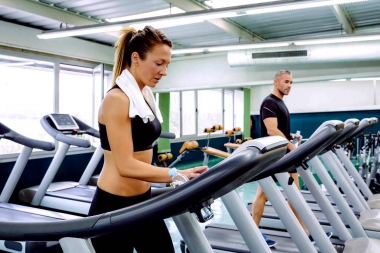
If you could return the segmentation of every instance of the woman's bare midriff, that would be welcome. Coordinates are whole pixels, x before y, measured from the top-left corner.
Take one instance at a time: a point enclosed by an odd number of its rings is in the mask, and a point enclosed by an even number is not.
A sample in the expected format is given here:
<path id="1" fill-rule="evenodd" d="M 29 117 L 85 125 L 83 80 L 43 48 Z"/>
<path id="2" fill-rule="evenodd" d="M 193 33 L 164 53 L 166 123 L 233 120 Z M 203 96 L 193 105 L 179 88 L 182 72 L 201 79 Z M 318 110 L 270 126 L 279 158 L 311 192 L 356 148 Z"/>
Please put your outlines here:
<path id="1" fill-rule="evenodd" d="M 124 196 L 133 196 L 140 195 L 148 191 L 150 187 L 150 182 L 124 177 L 120 175 L 114 163 L 113 156 L 111 151 L 104 150 L 104 165 L 98 180 L 98 187 L 105 191 L 115 195 Z M 152 160 L 153 150 L 151 149 L 149 150 L 141 151 L 133 153 L 134 158 L 140 161 L 150 164 Z M 137 170 L 140 168 L 134 168 Z"/>

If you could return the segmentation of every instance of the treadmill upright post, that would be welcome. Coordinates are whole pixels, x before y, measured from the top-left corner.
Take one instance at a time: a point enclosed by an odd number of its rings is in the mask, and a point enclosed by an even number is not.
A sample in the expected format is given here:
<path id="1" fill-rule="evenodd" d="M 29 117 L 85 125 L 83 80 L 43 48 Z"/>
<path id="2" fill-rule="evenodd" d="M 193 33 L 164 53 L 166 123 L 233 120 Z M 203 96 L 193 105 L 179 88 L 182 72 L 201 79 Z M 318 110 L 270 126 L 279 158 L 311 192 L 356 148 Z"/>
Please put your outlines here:
<path id="1" fill-rule="evenodd" d="M 20 178 L 22 174 L 30 156 L 32 151 L 32 148 L 25 146 L 24 146 L 20 154 L 17 159 L 15 164 L 7 181 L 0 196 L 0 202 L 8 202 Z"/>
<path id="2" fill-rule="evenodd" d="M 291 236 L 294 240 L 294 242 L 297 246 L 300 252 L 317 253 L 316 248 L 312 244 L 310 240 L 302 228 L 288 204 L 285 200 L 283 195 L 278 188 L 271 177 L 267 177 L 258 181 L 259 184 L 263 190 L 268 199 L 271 203 L 274 208 L 280 219 Z"/>
<path id="3" fill-rule="evenodd" d="M 347 172 L 344 168 L 341 162 L 336 155 L 333 154 L 332 151 L 329 151 L 329 156 L 333 159 L 341 173 L 340 173 L 356 195 L 359 200 L 362 204 L 366 210 L 370 210 L 370 208 L 368 204 L 359 190 L 352 180 Z"/>
<path id="4" fill-rule="evenodd" d="M 336 251 L 328 237 L 327 237 L 325 232 L 321 226 L 310 208 L 303 197 L 301 195 L 300 191 L 296 188 L 295 184 L 288 185 L 289 173 L 286 172 L 282 173 L 278 173 L 275 175 L 282 187 L 286 193 L 290 201 L 302 219 L 309 231 L 322 253 L 327 253 L 336 252 Z"/>
<path id="5" fill-rule="evenodd" d="M 56 174 L 62 162 L 66 155 L 69 148 L 69 145 L 65 143 L 61 143 L 61 145 L 53 159 L 41 183 L 31 202 L 31 205 L 38 206 L 40 205 L 43 198 L 46 193 Z"/>
<path id="6" fill-rule="evenodd" d="M 332 174 L 337 183 L 342 189 L 347 197 L 347 198 L 354 208 L 355 211 L 360 212 L 367 209 L 365 209 L 365 208 L 354 192 L 349 184 L 345 179 L 340 170 L 337 166 L 335 161 L 334 161 L 330 155 L 330 151 L 327 152 L 321 155 L 321 157 L 323 161 L 326 165 L 329 170 Z"/>
<path id="7" fill-rule="evenodd" d="M 83 239 L 77 238 L 67 237 L 59 240 L 59 242 L 62 248 L 63 252 L 64 253 L 96 253 L 90 241 L 90 239 Z"/>
<path id="8" fill-rule="evenodd" d="M 341 194 L 337 187 L 330 176 L 327 172 L 322 163 L 318 158 L 319 157 L 314 157 L 308 162 L 313 168 L 331 196 L 341 212 L 344 218 L 348 223 L 355 238 L 362 237 L 368 237 L 362 226 L 358 220 L 348 204 Z"/>
<path id="9" fill-rule="evenodd" d="M 353 238 L 338 215 L 328 199 L 321 189 L 309 170 L 305 170 L 299 166 L 297 169 L 298 174 L 299 174 L 319 206 L 331 225 L 333 229 L 335 234 L 340 238 L 338 239 L 345 241 L 349 240 Z"/>
<path id="10" fill-rule="evenodd" d="M 79 184 L 82 185 L 87 185 L 96 168 L 100 161 L 103 156 L 103 150 L 101 147 L 101 145 L 99 145 L 94 152 L 94 153 L 91 158 L 91 159 L 88 164 L 79 181 Z"/>
<path id="11" fill-rule="evenodd" d="M 222 201 L 229 213 L 244 240 L 251 253 L 270 253 L 271 251 L 266 243 L 263 238 L 260 231 L 254 222 L 246 207 L 237 192 L 234 190 L 221 197 Z"/>
<path id="12" fill-rule="evenodd" d="M 172 217 L 180 233 L 191 253 L 214 253 L 208 241 L 200 227 L 199 223 L 195 219 L 189 212 L 185 212 L 185 213 Z"/>
<path id="13" fill-rule="evenodd" d="M 344 153 L 343 149 L 341 147 L 337 147 L 335 150 L 337 155 L 339 159 L 344 165 L 349 174 L 353 177 L 356 183 L 363 194 L 367 197 L 372 196 L 373 194 L 370 190 L 367 185 L 364 181 L 363 179 L 355 168 L 353 164 L 349 159 Z M 376 174 L 376 170 L 374 170 L 375 172 Z"/>

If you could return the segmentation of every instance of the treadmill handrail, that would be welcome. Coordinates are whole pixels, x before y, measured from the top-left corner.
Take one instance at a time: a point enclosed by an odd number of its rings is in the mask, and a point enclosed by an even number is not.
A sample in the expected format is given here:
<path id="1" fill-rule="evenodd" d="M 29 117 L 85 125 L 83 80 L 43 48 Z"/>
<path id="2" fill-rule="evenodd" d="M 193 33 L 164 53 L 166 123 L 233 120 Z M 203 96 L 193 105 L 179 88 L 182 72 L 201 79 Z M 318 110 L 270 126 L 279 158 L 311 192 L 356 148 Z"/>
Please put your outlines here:
<path id="1" fill-rule="evenodd" d="M 359 126 L 360 121 L 357 119 L 349 119 L 345 121 L 344 124 L 345 125 L 342 133 L 338 139 L 336 140 L 336 144 L 334 145 L 342 145 L 345 141 L 347 136 L 353 133 Z"/>
<path id="2" fill-rule="evenodd" d="M 175 139 L 176 137 L 177 136 L 173 133 L 169 132 L 161 132 L 160 136 L 158 137 L 160 138 L 171 139 Z"/>
<path id="3" fill-rule="evenodd" d="M 304 163 L 311 159 L 317 155 L 328 146 L 330 145 L 330 140 L 335 139 L 341 134 L 343 130 L 332 125 L 327 124 L 305 142 L 296 149 L 290 152 L 283 157 L 278 161 L 269 166 L 259 177 L 260 179 L 279 173 L 287 171 L 291 171 L 295 169 Z"/>
<path id="4" fill-rule="evenodd" d="M 80 147 L 87 148 L 91 147 L 91 143 L 88 140 L 71 137 L 64 134 L 53 127 L 51 125 L 49 122 L 51 122 L 49 115 L 46 115 L 41 118 L 40 122 L 45 131 L 56 140 L 65 143 L 69 145 L 74 145 Z M 76 122 L 80 124 L 81 123 Z"/>
<path id="5" fill-rule="evenodd" d="M 371 124 L 371 120 L 368 118 L 363 118 L 359 123 L 359 124 L 355 131 L 354 131 L 343 139 L 344 140 L 341 140 L 340 144 L 343 144 L 351 140 L 355 137 L 356 137 L 366 130 L 372 126 Z"/>
<path id="6" fill-rule="evenodd" d="M 149 221 L 152 218 L 167 218 L 187 211 L 193 206 L 201 203 L 211 198 L 217 198 L 236 188 L 259 174 L 264 167 L 278 159 L 285 154 L 286 147 L 284 146 L 262 154 L 254 145 L 242 151 L 238 154 L 227 159 L 219 163 L 209 170 L 178 188 L 151 199 L 135 205 L 104 214 L 72 220 L 35 223 L 29 222 L 10 222 L 0 221 L 0 239 L 22 241 L 43 241 L 58 240 L 64 237 L 71 237 L 86 238 L 106 234 L 112 231 L 143 222 Z"/>
<path id="7" fill-rule="evenodd" d="M 54 143 L 42 141 L 30 138 L 20 134 L 13 130 L 8 127 L 0 122 L 0 134 L 3 135 L 3 139 L 4 138 L 30 148 L 36 149 L 40 149 L 46 151 L 51 151 L 55 149 L 55 147 Z"/>

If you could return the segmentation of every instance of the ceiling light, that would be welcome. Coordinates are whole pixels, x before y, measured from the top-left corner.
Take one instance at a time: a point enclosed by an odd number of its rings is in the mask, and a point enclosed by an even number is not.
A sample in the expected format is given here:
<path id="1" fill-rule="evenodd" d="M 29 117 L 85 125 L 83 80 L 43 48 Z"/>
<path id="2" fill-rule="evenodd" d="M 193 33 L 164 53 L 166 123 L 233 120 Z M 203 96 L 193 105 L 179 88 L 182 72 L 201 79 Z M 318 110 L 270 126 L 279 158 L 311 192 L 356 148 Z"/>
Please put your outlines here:
<path id="1" fill-rule="evenodd" d="M 202 48 L 191 48 L 187 49 L 177 49 L 172 51 L 173 56 L 175 54 L 181 54 L 196 53 L 200 53 L 204 51 L 204 49 Z"/>
<path id="2" fill-rule="evenodd" d="M 281 42 L 277 43 L 259 43 L 247 44 L 237 45 L 223 46 L 219 46 L 207 48 L 208 51 L 213 52 L 219 51 L 236 50 L 252 49 L 259 48 L 265 48 L 278 47 L 289 46 L 289 43 L 285 42 Z"/>
<path id="3" fill-rule="evenodd" d="M 235 6 L 247 5 L 254 4 L 279 1 L 281 0 L 213 0 L 211 1 L 205 1 L 204 3 L 208 6 L 212 7 L 213 8 L 221 8 Z"/>
<path id="4" fill-rule="evenodd" d="M 181 13 L 182 13 L 186 12 L 176 7 L 172 7 L 174 8 L 170 8 L 158 10 L 150 12 L 143 13 L 132 15 L 122 17 L 106 19 L 107 22 L 116 22 L 130 20 L 146 18 L 159 16 L 176 14 Z"/>
<path id="5" fill-rule="evenodd" d="M 327 6 L 336 5 L 355 2 L 360 2 L 367 1 L 369 0 L 324 0 L 320 1 L 316 1 L 312 2 L 308 1 L 303 3 L 302 2 L 283 4 L 276 6 L 272 6 L 258 7 L 254 9 L 245 11 L 248 14 L 259 14 L 276 12 L 294 10 L 300 9 L 311 8 Z"/>
<path id="6" fill-rule="evenodd" d="M 139 24 L 140 23 L 128 25 L 134 28 L 137 30 L 141 30 L 147 25 L 151 26 L 157 29 L 159 29 L 176 26 L 191 24 L 204 22 L 204 20 L 196 19 L 192 20 L 188 20 L 167 21 L 157 21 L 147 22 Z"/>
<path id="7" fill-rule="evenodd" d="M 370 78 L 351 78 L 351 81 L 369 81 L 380 80 L 380 77 L 374 77 Z"/>
<path id="8" fill-rule="evenodd" d="M 380 40 L 380 35 L 353 35 L 349 36 L 334 38 L 316 39 L 300 41 L 295 41 L 294 44 L 297 45 L 305 45 L 322 44 L 337 43 L 352 42 L 365 41 Z"/>
<path id="9" fill-rule="evenodd" d="M 32 65 L 36 63 L 34 62 L 17 62 L 15 63 L 2 63 L 1 62 L 0 67 L 8 67 L 19 66 Z"/>
<path id="10" fill-rule="evenodd" d="M 47 39 L 65 37 L 76 36 L 90 34 L 101 33 L 105 32 L 118 31 L 120 30 L 124 27 L 120 25 L 113 25 L 115 26 L 94 27 L 90 27 L 86 29 L 82 29 L 70 28 L 60 30 L 56 30 L 44 32 L 42 34 L 38 34 L 37 37 L 40 39 Z"/>
<path id="11" fill-rule="evenodd" d="M 177 54 L 195 53 L 199 53 L 208 51 L 209 52 L 227 51 L 236 50 L 252 49 L 259 48 L 267 48 L 278 47 L 289 46 L 289 43 L 285 42 L 276 42 L 264 43 L 260 42 L 260 43 L 247 44 L 237 45 L 217 46 L 200 48 L 196 48 L 178 49 L 172 51 L 172 55 Z"/>

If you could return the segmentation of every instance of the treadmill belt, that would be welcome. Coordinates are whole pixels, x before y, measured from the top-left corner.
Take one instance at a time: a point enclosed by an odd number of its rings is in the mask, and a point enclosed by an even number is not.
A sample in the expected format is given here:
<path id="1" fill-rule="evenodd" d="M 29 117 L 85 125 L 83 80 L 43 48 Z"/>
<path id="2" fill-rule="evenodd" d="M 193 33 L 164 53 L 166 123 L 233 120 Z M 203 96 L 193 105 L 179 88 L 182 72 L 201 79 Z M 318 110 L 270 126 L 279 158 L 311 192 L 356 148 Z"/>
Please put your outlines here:
<path id="1" fill-rule="evenodd" d="M 57 221 L 57 219 L 55 218 L 50 217 L 33 213 L 30 213 L 11 209 L 5 208 L 0 207 L 0 221 L 9 221 L 11 220 L 17 222 L 48 222 Z"/>
<path id="2" fill-rule="evenodd" d="M 310 192 L 302 191 L 301 190 L 302 195 L 307 202 L 310 203 L 316 203 L 316 202 L 313 196 Z M 327 195 L 326 196 L 330 202 L 331 204 L 335 206 L 335 203 L 332 197 L 329 194 Z M 286 193 L 282 190 L 284 189 L 280 189 L 284 196 L 286 197 Z M 344 195 L 343 194 L 344 199 L 349 203 L 349 201 L 348 201 L 346 196 Z"/>
<path id="3" fill-rule="evenodd" d="M 268 204 L 266 204 L 264 209 L 263 218 L 278 219 L 279 219 L 277 214 L 275 210 L 272 205 Z M 313 213 L 321 225 L 327 225 L 329 226 L 330 224 L 326 217 L 323 213 L 322 211 L 313 211 Z M 349 226 L 345 221 L 342 215 L 338 213 L 338 215 L 342 220 L 346 227 L 350 227 Z M 247 207 L 250 212 L 251 216 L 252 214 L 252 204 L 248 204 L 248 206 Z"/>
<path id="4" fill-rule="evenodd" d="M 50 191 L 46 192 L 45 196 L 49 196 L 53 197 L 66 199 L 78 201 L 83 202 L 91 203 L 95 192 L 93 189 L 80 187 L 71 187 L 73 188 L 69 188 L 55 191 Z"/>
<path id="5" fill-rule="evenodd" d="M 213 249 L 224 250 L 224 251 L 240 253 L 250 253 L 250 252 L 243 239 L 240 233 L 235 226 L 231 225 L 217 224 L 209 224 L 204 231 L 204 232 Z M 270 239 L 276 241 L 277 245 L 271 248 L 272 252 L 295 253 L 299 251 L 295 244 L 287 232 L 264 229 L 260 229 L 261 232 L 266 234 Z M 337 252 L 339 253 L 343 252 L 344 247 L 344 243 L 340 240 L 332 239 L 336 244 Z M 318 246 L 316 248 L 319 253 Z"/>

